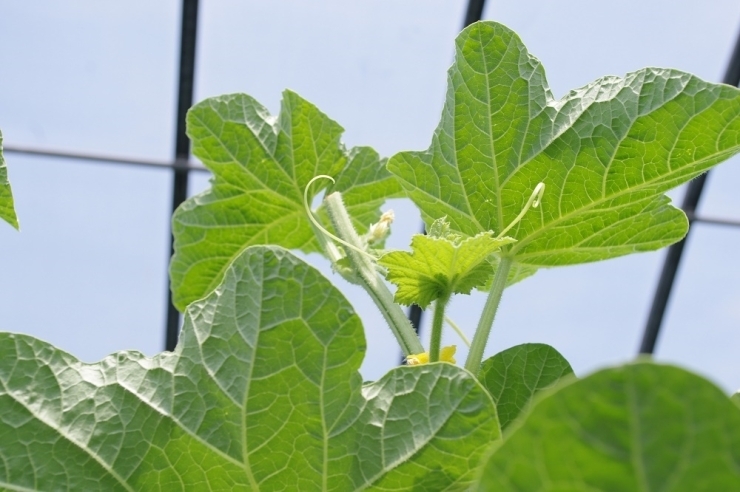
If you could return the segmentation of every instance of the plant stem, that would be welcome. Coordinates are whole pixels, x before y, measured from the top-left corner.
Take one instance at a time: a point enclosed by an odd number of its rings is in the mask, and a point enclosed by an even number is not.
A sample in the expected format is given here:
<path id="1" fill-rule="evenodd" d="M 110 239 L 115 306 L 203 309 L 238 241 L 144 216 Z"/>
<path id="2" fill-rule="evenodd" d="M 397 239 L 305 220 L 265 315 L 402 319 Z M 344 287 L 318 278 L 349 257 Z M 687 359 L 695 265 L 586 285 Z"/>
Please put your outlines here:
<path id="1" fill-rule="evenodd" d="M 504 256 L 500 260 L 494 279 L 473 339 L 465 366 L 468 371 L 477 376 L 482 360 L 483 355 L 503 292 L 506 285 L 509 271 L 513 262 L 513 258 Z"/>
<path id="2" fill-rule="evenodd" d="M 322 231 L 317 228 L 312 222 L 311 224 L 312 228 L 317 239 L 322 248 L 327 255 L 332 264 L 336 263 L 343 258 L 343 255 L 337 247 L 329 238 L 324 235 Z"/>
<path id="3" fill-rule="evenodd" d="M 440 357 L 442 330 L 445 316 L 444 314 L 448 298 L 440 298 L 435 303 L 434 313 L 431 333 L 429 357 L 429 362 L 435 362 L 439 361 Z"/>
<path id="4" fill-rule="evenodd" d="M 327 196 L 324 201 L 328 213 L 338 237 L 357 249 L 345 248 L 347 256 L 358 275 L 361 285 L 368 293 L 386 320 L 393 333 L 396 337 L 405 355 L 424 353 L 424 349 L 410 322 L 400 307 L 393 301 L 393 296 L 377 272 L 373 261 L 369 258 L 369 254 L 363 254 L 356 250 L 364 250 L 365 246 L 353 226 L 345 207 L 340 193 L 336 192 Z"/>

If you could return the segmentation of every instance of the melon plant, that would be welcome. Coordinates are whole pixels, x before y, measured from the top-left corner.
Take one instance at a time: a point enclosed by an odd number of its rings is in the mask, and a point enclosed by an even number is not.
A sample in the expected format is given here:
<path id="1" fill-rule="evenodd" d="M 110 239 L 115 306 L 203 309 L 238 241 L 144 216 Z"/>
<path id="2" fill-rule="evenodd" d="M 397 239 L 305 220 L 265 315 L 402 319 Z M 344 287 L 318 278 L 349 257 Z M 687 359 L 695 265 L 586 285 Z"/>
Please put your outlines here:
<path id="1" fill-rule="evenodd" d="M 151 357 L 125 350 L 90 365 L 30 335 L 0 333 L 0 489 L 18 491 L 414 490 L 589 491 L 740 491 L 740 405 L 711 383 L 680 368 L 641 360 L 578 377 L 556 348 L 536 343 L 512 347 L 483 361 L 483 354 L 504 289 L 543 268 L 572 265 L 662 248 L 683 239 L 689 226 L 686 217 L 663 193 L 701 174 L 740 151 L 740 90 L 673 69 L 646 68 L 620 77 L 603 77 L 556 100 L 550 92 L 543 67 L 512 30 L 492 22 L 478 22 L 459 34 L 442 116 L 427 150 L 401 152 L 386 159 L 369 147 L 346 148 L 341 142 L 342 127 L 301 96 L 286 90 L 276 117 L 249 95 L 235 94 L 206 99 L 189 110 L 188 129 L 195 156 L 214 173 L 210 189 L 186 201 L 174 215 L 175 252 L 170 269 L 172 292 L 185 320 L 176 350 Z M 290 251 L 322 252 L 338 275 L 363 287 L 381 312 L 408 361 L 376 381 L 364 382 L 358 371 L 367 347 L 361 319 L 332 282 Z M 466 360 L 456 363 L 455 348 L 440 345 L 449 300 L 477 289 L 489 293 Z M 388 251 L 384 246 L 394 215 L 380 210 L 386 199 L 406 196 L 420 209 L 428 234 L 414 235 L 407 251 Z M 424 347 L 401 308 L 414 303 L 433 311 L 431 343 Z M 0 158 L 0 217 L 17 227 L 5 164 Z"/>

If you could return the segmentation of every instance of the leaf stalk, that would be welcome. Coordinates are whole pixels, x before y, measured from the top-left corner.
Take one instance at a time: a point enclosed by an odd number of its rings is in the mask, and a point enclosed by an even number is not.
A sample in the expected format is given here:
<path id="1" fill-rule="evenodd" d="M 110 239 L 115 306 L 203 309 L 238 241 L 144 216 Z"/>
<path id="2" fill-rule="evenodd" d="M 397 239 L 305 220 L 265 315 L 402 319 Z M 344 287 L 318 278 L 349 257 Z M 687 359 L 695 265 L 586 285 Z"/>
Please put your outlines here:
<path id="1" fill-rule="evenodd" d="M 429 361 L 432 362 L 438 362 L 440 358 L 442 331 L 445 318 L 445 312 L 446 306 L 449 300 L 449 296 L 446 296 L 437 300 L 435 303 L 430 342 Z"/>
<path id="2" fill-rule="evenodd" d="M 496 313 L 504 290 L 506 286 L 509 271 L 513 263 L 513 257 L 503 256 L 500 260 L 493 282 L 474 336 L 471 345 L 470 350 L 464 368 L 476 376 L 480 368 L 484 351 L 488 341 Z"/>

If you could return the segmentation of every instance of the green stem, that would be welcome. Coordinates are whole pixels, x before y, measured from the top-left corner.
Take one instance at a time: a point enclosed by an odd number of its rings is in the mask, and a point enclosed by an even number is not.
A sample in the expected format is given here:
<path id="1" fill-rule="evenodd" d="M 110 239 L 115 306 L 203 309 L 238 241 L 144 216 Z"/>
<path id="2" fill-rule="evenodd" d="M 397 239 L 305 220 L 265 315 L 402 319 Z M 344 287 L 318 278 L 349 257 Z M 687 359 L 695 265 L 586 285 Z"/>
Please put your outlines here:
<path id="1" fill-rule="evenodd" d="M 429 359 L 430 362 L 435 362 L 439 361 L 440 357 L 442 330 L 445 316 L 444 315 L 445 310 L 448 299 L 446 298 L 440 298 L 435 303 L 434 313 L 432 327 L 430 344 Z"/>
<path id="2" fill-rule="evenodd" d="M 513 258 L 509 257 L 502 257 L 495 274 L 492 286 L 487 299 L 474 336 L 466 362 L 465 367 L 472 374 L 477 375 L 481 364 L 483 355 L 503 292 L 507 282 L 509 271 L 513 262 Z"/>
<path id="3" fill-rule="evenodd" d="M 317 227 L 312 223 L 312 228 L 316 237 L 331 263 L 333 267 L 333 271 L 341 276 L 350 283 L 354 284 L 358 284 L 358 280 L 354 272 L 349 269 L 339 266 L 339 261 L 344 258 L 344 255 L 338 248 L 331 239 L 324 235 L 322 230 Z"/>
<path id="4" fill-rule="evenodd" d="M 335 192 L 327 196 L 324 201 L 328 213 L 338 237 L 353 247 L 346 248 L 346 254 L 358 275 L 360 285 L 366 290 L 388 323 L 406 356 L 423 353 L 424 349 L 417 335 L 402 309 L 393 301 L 393 296 L 375 269 L 375 265 L 368 255 L 359 253 L 364 249 L 364 244 L 354 228 L 345 207 L 340 192 Z"/>

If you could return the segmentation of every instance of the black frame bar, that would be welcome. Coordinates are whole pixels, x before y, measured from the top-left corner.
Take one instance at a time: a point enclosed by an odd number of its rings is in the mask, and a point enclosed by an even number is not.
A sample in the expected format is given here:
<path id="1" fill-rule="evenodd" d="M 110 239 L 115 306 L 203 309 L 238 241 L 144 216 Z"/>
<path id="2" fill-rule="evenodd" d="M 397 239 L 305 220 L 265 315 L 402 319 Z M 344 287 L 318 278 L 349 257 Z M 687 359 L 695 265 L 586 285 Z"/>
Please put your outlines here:
<path id="1" fill-rule="evenodd" d="M 201 165 L 179 160 L 173 161 L 163 161 L 144 159 L 130 158 L 110 156 L 95 154 L 79 153 L 54 150 L 43 150 L 34 148 L 14 146 L 9 147 L 5 146 L 2 152 L 41 157 L 48 157 L 73 160 L 77 160 L 97 162 L 113 164 L 119 164 L 162 169 L 174 169 L 201 172 L 210 172 L 208 169 Z"/>
<path id="2" fill-rule="evenodd" d="M 463 25 L 463 29 L 476 22 L 482 19 L 483 12 L 485 5 L 485 0 L 469 0 L 465 18 Z"/>
<path id="3" fill-rule="evenodd" d="M 691 229 L 681 241 L 670 246 L 666 255 L 645 328 L 638 354 L 654 354 L 658 338 L 683 254 Z M 696 213 L 709 173 L 707 172 L 690 182 L 683 200 L 682 207 L 688 218 L 690 224 L 697 221 Z M 739 34 L 723 79 L 723 83 L 737 87 L 740 83 L 740 32 Z M 705 220 L 705 222 L 727 225 L 733 225 L 731 221 L 726 221 L 721 220 Z"/>
<path id="4" fill-rule="evenodd" d="M 463 29 L 467 27 L 471 24 L 481 20 L 485 4 L 485 0 L 469 0 L 463 25 Z M 415 304 L 410 306 L 407 317 L 417 333 L 419 335 L 423 314 L 422 308 Z M 425 233 L 425 225 L 422 223 L 422 233 Z M 406 360 L 402 353 L 402 363 Z"/>
<path id="5" fill-rule="evenodd" d="M 183 0 L 182 7 L 182 26 L 181 33 L 179 75 L 177 113 L 176 139 L 175 148 L 175 162 L 188 163 L 190 150 L 190 143 L 186 133 L 186 115 L 193 102 L 197 26 L 198 22 L 198 0 Z M 180 314 L 172 302 L 172 293 L 168 283 L 167 318 L 166 323 L 165 350 L 174 350 L 178 340 L 180 328 Z M 174 171 L 172 203 L 172 213 L 187 197 L 189 172 L 181 166 L 175 166 Z M 174 255 L 174 237 L 171 230 L 171 239 L 170 256 Z"/>

